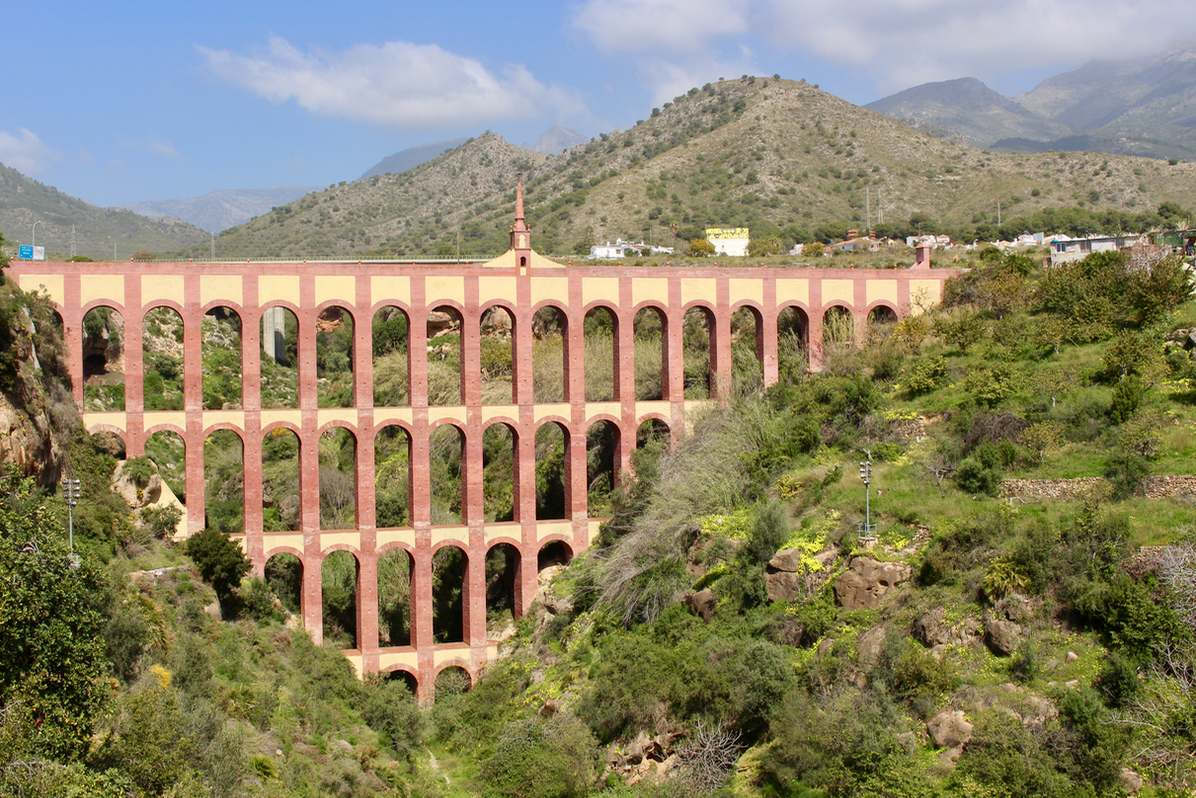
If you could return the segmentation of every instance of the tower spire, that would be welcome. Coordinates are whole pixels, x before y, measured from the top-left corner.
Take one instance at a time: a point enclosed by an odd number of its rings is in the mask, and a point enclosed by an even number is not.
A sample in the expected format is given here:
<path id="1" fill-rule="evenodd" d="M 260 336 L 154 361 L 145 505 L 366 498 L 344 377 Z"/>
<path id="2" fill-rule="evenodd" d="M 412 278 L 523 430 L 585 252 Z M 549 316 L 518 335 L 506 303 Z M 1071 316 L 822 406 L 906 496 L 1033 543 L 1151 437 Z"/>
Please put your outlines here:
<path id="1" fill-rule="evenodd" d="M 510 241 L 512 249 L 526 257 L 530 252 L 530 230 L 527 225 L 525 219 L 522 185 L 521 181 L 517 181 L 517 187 L 515 213 L 515 219 L 510 232 Z"/>

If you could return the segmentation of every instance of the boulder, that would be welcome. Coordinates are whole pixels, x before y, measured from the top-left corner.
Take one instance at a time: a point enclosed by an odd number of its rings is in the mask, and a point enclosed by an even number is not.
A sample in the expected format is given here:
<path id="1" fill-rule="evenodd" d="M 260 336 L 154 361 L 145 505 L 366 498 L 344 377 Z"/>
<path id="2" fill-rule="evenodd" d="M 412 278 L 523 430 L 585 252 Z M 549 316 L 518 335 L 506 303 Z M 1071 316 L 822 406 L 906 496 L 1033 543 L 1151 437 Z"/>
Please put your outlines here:
<path id="1" fill-rule="evenodd" d="M 1135 794 L 1141 790 L 1144 785 L 1144 780 L 1142 776 L 1127 768 L 1121 771 L 1119 778 L 1122 788 L 1129 794 Z"/>
<path id="2" fill-rule="evenodd" d="M 881 562 L 865 556 L 857 556 L 852 559 L 848 570 L 835 582 L 834 589 L 837 603 L 846 609 L 867 609 L 877 606 L 890 589 L 911 579 L 913 570 L 909 564 L 898 562 Z"/>
<path id="3" fill-rule="evenodd" d="M 930 648 L 948 643 L 950 636 L 950 628 L 945 619 L 945 611 L 943 607 L 939 606 L 921 614 L 914 620 L 912 628 L 912 635 L 917 641 Z"/>
<path id="4" fill-rule="evenodd" d="M 943 709 L 930 718 L 927 722 L 927 730 L 936 747 L 953 749 L 961 746 L 970 741 L 974 726 L 966 720 L 965 714 L 959 710 Z"/>
<path id="5" fill-rule="evenodd" d="M 887 636 L 886 626 L 878 625 L 860 634 L 857 645 L 857 660 L 860 667 L 865 670 L 870 670 L 876 666 L 884 647 Z"/>
<path id="6" fill-rule="evenodd" d="M 716 600 L 710 587 L 694 593 L 687 594 L 684 599 L 684 603 L 690 612 L 703 618 L 704 621 L 709 622 L 713 619 L 716 605 Z"/>
<path id="7" fill-rule="evenodd" d="M 791 548 L 778 551 L 770 561 L 767 566 L 769 570 L 774 571 L 793 573 L 798 573 L 806 569 L 802 564 L 802 553 L 801 549 Z"/>
<path id="8" fill-rule="evenodd" d="M 793 601 L 802 598 L 808 594 L 807 575 L 787 571 L 767 572 L 765 576 L 767 594 L 770 601 Z"/>
<path id="9" fill-rule="evenodd" d="M 993 653 L 999 656 L 1008 656 L 1016 650 L 1022 639 L 1022 630 L 1020 625 L 1008 620 L 989 618 L 985 624 L 985 642 Z"/>

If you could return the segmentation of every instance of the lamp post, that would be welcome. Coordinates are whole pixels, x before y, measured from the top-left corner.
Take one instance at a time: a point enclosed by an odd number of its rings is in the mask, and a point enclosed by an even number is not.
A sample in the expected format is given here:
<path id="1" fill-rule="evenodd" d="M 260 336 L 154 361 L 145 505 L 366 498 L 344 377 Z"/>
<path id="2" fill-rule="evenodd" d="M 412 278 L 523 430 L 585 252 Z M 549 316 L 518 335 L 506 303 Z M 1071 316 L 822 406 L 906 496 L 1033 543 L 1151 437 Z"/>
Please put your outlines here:
<path id="1" fill-rule="evenodd" d="M 117 245 L 115 241 L 111 236 L 106 236 L 113 244 L 113 262 L 115 263 L 117 259 Z"/>
<path id="2" fill-rule="evenodd" d="M 870 523 L 870 484 L 872 472 L 872 464 L 870 460 L 859 462 L 859 470 L 860 476 L 865 486 L 865 509 L 866 513 L 865 520 L 862 525 L 858 525 L 858 537 L 862 539 L 876 539 L 876 527 Z"/>
<path id="3" fill-rule="evenodd" d="M 68 479 L 63 480 L 64 496 L 68 509 L 69 544 L 72 558 L 77 565 L 78 561 L 73 549 L 73 508 L 77 506 L 78 502 L 81 497 L 81 484 L 79 479 Z"/>
<path id="4" fill-rule="evenodd" d="M 36 245 L 36 228 L 37 224 L 40 224 L 42 220 L 38 220 L 33 223 L 32 228 L 32 241 L 31 245 L 35 247 Z"/>

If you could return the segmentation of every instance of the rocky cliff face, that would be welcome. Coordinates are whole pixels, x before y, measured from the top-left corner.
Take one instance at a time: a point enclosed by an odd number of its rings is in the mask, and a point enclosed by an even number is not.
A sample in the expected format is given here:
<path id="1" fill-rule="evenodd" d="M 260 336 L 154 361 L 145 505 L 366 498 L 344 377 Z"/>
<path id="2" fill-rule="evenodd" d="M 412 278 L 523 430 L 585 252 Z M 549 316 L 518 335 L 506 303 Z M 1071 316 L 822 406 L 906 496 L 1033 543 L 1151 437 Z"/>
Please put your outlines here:
<path id="1" fill-rule="evenodd" d="M 0 468 L 14 468 L 37 479 L 40 484 L 49 485 L 61 479 L 70 434 L 80 428 L 80 418 L 71 394 L 70 380 L 63 357 L 63 343 L 58 321 L 48 300 L 21 291 L 9 281 L 0 277 Z"/>

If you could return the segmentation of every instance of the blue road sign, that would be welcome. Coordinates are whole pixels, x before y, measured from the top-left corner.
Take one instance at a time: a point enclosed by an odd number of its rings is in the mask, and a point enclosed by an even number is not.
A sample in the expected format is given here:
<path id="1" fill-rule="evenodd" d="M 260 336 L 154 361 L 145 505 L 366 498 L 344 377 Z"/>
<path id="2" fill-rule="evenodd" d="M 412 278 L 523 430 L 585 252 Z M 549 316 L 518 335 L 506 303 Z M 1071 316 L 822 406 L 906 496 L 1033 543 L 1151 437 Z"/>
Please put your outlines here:
<path id="1" fill-rule="evenodd" d="M 34 248 L 30 245 L 20 245 L 19 250 L 19 259 L 28 259 L 32 260 L 34 255 Z"/>

